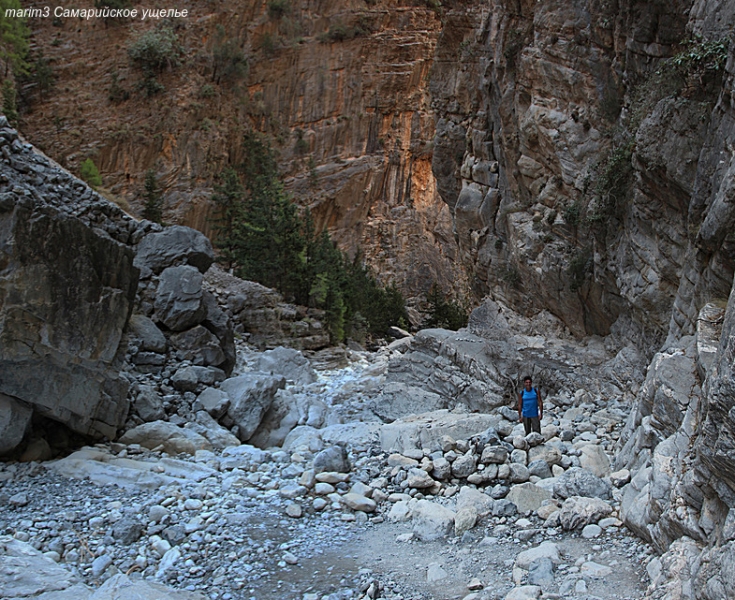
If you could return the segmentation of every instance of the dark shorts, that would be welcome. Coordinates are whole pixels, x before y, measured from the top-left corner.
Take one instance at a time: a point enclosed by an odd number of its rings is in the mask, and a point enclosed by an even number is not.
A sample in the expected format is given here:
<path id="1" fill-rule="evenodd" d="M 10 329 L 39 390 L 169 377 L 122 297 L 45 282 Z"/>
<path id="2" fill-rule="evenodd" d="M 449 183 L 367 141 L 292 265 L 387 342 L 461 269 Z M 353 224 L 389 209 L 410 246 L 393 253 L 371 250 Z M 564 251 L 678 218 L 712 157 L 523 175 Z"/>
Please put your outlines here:
<path id="1" fill-rule="evenodd" d="M 523 423 L 526 435 L 527 435 L 533 431 L 540 433 L 540 417 L 523 417 Z"/>

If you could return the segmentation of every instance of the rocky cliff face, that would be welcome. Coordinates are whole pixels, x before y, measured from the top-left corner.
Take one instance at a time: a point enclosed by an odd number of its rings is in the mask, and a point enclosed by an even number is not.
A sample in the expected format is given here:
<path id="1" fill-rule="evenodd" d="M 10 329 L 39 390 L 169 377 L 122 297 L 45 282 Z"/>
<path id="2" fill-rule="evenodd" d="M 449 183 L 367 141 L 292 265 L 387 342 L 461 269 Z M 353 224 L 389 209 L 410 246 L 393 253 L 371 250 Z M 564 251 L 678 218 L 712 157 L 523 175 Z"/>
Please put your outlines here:
<path id="1" fill-rule="evenodd" d="M 563 319 L 574 333 L 607 333 L 620 315 L 629 315 L 658 339 L 666 332 L 686 256 L 701 214 L 694 215 L 690 207 L 707 205 L 707 201 L 694 199 L 701 148 L 706 147 L 707 130 L 720 118 L 712 111 L 719 89 L 693 94 L 686 86 L 666 95 L 652 81 L 663 60 L 678 53 L 688 35 L 702 32 L 709 40 L 723 35 L 715 26 L 705 30 L 707 4 L 698 5 L 699 20 L 687 21 L 691 3 L 609 3 L 553 4 L 494 2 L 449 11 L 437 50 L 431 85 L 438 121 L 433 163 L 440 193 L 452 210 L 461 256 L 471 271 L 473 287 L 480 294 L 490 293 L 530 313 L 545 307 Z M 708 278 L 708 293 L 726 297 L 721 284 L 731 279 L 732 267 L 720 268 L 721 282 Z M 676 324 L 691 331 L 694 316 L 690 312 Z"/>
<path id="2" fill-rule="evenodd" d="M 725 39 L 729 3 L 683 0 L 672 3 L 608 2 L 556 3 L 456 0 L 435 11 L 420 2 L 291 2 L 278 11 L 261 2 L 217 5 L 183 2 L 190 16 L 171 23 L 183 50 L 157 78 L 166 91 L 147 98 L 140 87 L 142 73 L 128 59 L 127 48 L 144 31 L 165 25 L 160 22 L 38 19 L 33 38 L 55 69 L 58 85 L 24 116 L 24 131 L 50 155 L 74 170 L 88 156 L 100 166 L 106 187 L 138 211 L 145 170 L 154 169 L 166 194 L 166 219 L 213 233 L 211 191 L 218 172 L 241 159 L 240 134 L 249 127 L 267 132 L 278 146 L 287 187 L 348 252 L 360 247 L 383 279 L 396 281 L 410 296 L 426 290 L 433 280 L 460 295 L 469 283 L 477 299 L 488 294 L 530 315 L 545 307 L 563 320 L 574 334 L 607 334 L 619 317 L 633 321 L 652 354 L 672 326 L 673 335 L 692 331 L 698 308 L 710 298 L 726 298 L 734 263 L 721 227 L 729 222 L 720 207 L 705 215 L 714 201 L 725 172 L 719 156 L 728 143 L 727 102 L 717 104 L 722 73 L 692 70 L 683 80 L 657 75 L 665 61 L 683 51 L 687 38 Z M 215 57 L 227 39 L 248 56 L 247 76 L 224 75 Z"/>
<path id="3" fill-rule="evenodd" d="M 143 32 L 164 25 L 160 22 L 40 19 L 33 23 L 34 41 L 50 61 L 58 78 L 55 88 L 24 116 L 23 131 L 50 155 L 73 171 L 87 157 L 94 158 L 110 191 L 139 211 L 145 171 L 153 168 L 165 193 L 165 219 L 213 234 L 211 190 L 221 169 L 241 162 L 241 134 L 250 127 L 268 133 L 279 151 L 287 188 L 301 205 L 310 206 L 319 229 L 326 227 L 344 250 L 353 253 L 360 247 L 382 280 L 395 282 L 411 296 L 428 290 L 434 280 L 447 290 L 463 291 L 463 272 L 457 260 L 450 212 L 439 196 L 431 168 L 434 119 L 427 85 L 441 23 L 438 14 L 421 3 L 376 1 L 372 2 L 289 2 L 281 12 L 269 9 L 266 2 L 222 3 L 183 2 L 179 8 L 189 10 L 189 16 L 172 23 L 183 51 L 175 58 L 179 65 L 157 76 L 165 91 L 148 98 L 139 87 L 143 73 L 129 62 L 127 47 Z M 248 57 L 248 75 L 241 78 L 223 75 L 213 57 L 226 39 Z"/>

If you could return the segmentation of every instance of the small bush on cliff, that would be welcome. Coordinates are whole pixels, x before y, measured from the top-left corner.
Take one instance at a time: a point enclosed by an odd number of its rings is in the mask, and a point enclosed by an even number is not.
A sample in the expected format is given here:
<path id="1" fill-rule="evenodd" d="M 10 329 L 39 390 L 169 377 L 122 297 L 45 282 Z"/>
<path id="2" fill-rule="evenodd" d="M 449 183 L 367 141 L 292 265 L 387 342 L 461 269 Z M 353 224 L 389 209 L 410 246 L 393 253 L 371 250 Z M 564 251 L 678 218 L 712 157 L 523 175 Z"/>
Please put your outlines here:
<path id="1" fill-rule="evenodd" d="M 120 85 L 117 71 L 113 71 L 110 76 L 111 78 L 111 83 L 108 92 L 108 99 L 113 103 L 117 104 L 126 101 L 130 98 L 130 92 L 122 86 Z"/>
<path id="2" fill-rule="evenodd" d="M 615 148 L 610 152 L 599 173 L 594 186 L 595 202 L 596 210 L 587 216 L 589 221 L 602 221 L 614 216 L 623 203 L 630 190 L 634 173 L 631 160 L 635 144 L 631 141 Z"/>
<path id="3" fill-rule="evenodd" d="M 701 37 L 696 37 L 685 42 L 685 50 L 676 55 L 671 59 L 671 63 L 682 72 L 696 77 L 700 80 L 700 84 L 704 84 L 702 80 L 707 74 L 716 73 L 723 71 L 727 60 L 730 43 L 730 39 L 721 39 L 705 40 Z"/>
<path id="4" fill-rule="evenodd" d="M 317 36 L 317 40 L 322 43 L 329 43 L 342 42 L 366 35 L 371 32 L 371 27 L 367 20 L 367 17 L 362 16 L 354 26 L 347 26 L 341 23 L 337 23 L 331 26 L 328 31 L 322 33 Z"/>
<path id="5" fill-rule="evenodd" d="M 87 158 L 80 164 L 80 178 L 90 185 L 91 187 L 96 189 L 102 185 L 102 179 L 97 167 L 91 158 Z"/>
<path id="6" fill-rule="evenodd" d="M 290 0 L 269 0 L 267 7 L 268 14 L 270 18 L 276 20 L 281 18 L 285 16 L 291 12 Z"/>
<path id="7" fill-rule="evenodd" d="M 213 71 L 212 80 L 218 84 L 222 84 L 233 85 L 247 76 L 249 68 L 248 61 L 237 40 L 227 38 L 223 27 L 218 24 L 215 42 L 212 49 Z"/>
<path id="8" fill-rule="evenodd" d="M 133 63 L 145 71 L 160 72 L 167 68 L 171 68 L 178 65 L 181 48 L 178 42 L 178 35 L 169 27 L 165 26 L 144 32 L 135 40 L 131 44 L 128 49 L 128 54 Z"/>
<path id="9" fill-rule="evenodd" d="M 408 323 L 402 296 L 395 287 L 382 288 L 359 257 L 352 261 L 343 255 L 326 232 L 316 233 L 314 222 L 309 211 L 300 212 L 284 191 L 278 172 L 275 153 L 265 139 L 257 134 L 249 133 L 244 136 L 243 147 L 244 160 L 237 170 L 229 168 L 222 173 L 213 198 L 221 210 L 217 225 L 217 244 L 221 258 L 234 268 L 239 276 L 279 290 L 289 301 L 323 310 L 332 341 L 341 341 L 358 329 L 363 328 L 376 335 L 384 335 L 389 326 Z"/>
<path id="10" fill-rule="evenodd" d="M 572 258 L 569 263 L 567 270 L 567 274 L 569 278 L 569 287 L 570 291 L 577 291 L 581 288 L 588 276 L 592 267 L 592 255 L 589 249 L 580 249 Z"/>
<path id="11" fill-rule="evenodd" d="M 167 68 L 173 68 L 179 64 L 179 57 L 182 51 L 178 41 L 178 37 L 170 26 L 161 26 L 143 33 L 134 40 L 128 48 L 128 55 L 132 63 L 143 71 L 143 79 L 139 86 L 146 96 L 152 96 L 163 91 L 164 87 L 157 80 L 156 76 Z"/>

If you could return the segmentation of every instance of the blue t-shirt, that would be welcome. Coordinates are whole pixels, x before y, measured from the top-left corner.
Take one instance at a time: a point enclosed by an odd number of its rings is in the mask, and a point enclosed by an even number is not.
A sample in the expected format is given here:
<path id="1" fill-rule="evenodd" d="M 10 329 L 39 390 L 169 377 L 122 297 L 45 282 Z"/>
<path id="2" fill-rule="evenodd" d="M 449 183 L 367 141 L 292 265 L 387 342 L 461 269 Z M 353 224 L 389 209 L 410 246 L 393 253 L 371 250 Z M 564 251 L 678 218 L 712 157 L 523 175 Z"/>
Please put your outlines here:
<path id="1" fill-rule="evenodd" d="M 527 418 L 532 417 L 539 417 L 538 408 L 538 396 L 535 388 L 533 388 L 529 391 L 524 389 L 522 395 L 522 416 Z"/>

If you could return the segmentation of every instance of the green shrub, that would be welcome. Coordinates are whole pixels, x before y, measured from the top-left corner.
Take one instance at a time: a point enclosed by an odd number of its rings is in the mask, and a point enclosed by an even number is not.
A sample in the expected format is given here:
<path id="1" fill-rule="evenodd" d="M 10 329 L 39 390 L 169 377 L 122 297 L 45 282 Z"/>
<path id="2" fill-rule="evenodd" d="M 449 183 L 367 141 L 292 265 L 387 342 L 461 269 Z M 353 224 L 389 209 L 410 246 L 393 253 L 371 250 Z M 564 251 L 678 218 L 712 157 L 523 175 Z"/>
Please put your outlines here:
<path id="1" fill-rule="evenodd" d="M 178 37 L 171 27 L 165 25 L 142 33 L 128 48 L 128 54 L 131 62 L 143 71 L 143 78 L 137 86 L 148 98 L 165 90 L 164 86 L 157 80 L 156 75 L 165 69 L 178 66 L 182 50 L 178 42 Z"/>
<path id="2" fill-rule="evenodd" d="M 589 249 L 584 249 L 577 252 L 570 261 L 567 270 L 567 274 L 570 281 L 569 287 L 571 291 L 576 291 L 580 289 L 587 278 L 592 266 L 592 255 Z"/>
<path id="3" fill-rule="evenodd" d="M 730 41 L 727 39 L 705 40 L 699 36 L 685 42 L 686 49 L 672 58 L 671 63 L 679 70 L 689 74 L 702 75 L 708 72 L 718 72 L 723 71 L 727 60 Z"/>
<path id="4" fill-rule="evenodd" d="M 178 41 L 178 37 L 171 27 L 163 26 L 144 32 L 133 41 L 128 48 L 128 55 L 133 63 L 147 73 L 159 73 L 165 69 L 174 67 L 179 64 L 179 57 L 182 51 Z"/>
<path id="5" fill-rule="evenodd" d="M 349 27 L 341 23 L 337 23 L 331 26 L 328 31 L 322 33 L 317 36 L 317 40 L 322 43 L 333 43 L 346 41 L 369 34 L 372 30 L 364 16 L 359 19 L 357 24 Z"/>
<path id="6" fill-rule="evenodd" d="M 508 263 L 500 269 L 500 273 L 501 280 L 510 286 L 514 288 L 519 287 L 521 282 L 521 278 L 520 274 L 518 270 L 513 264 Z"/>
<path id="7" fill-rule="evenodd" d="M 219 84 L 234 84 L 247 76 L 249 68 L 248 61 L 237 40 L 233 39 L 227 39 L 224 28 L 218 24 L 216 39 L 212 50 L 213 64 L 213 81 Z"/>
<path id="8" fill-rule="evenodd" d="M 111 74 L 111 84 L 108 93 L 108 99 L 112 102 L 117 104 L 126 101 L 130 98 L 130 92 L 124 88 L 119 84 L 117 71 L 113 71 Z"/>
<path id="9" fill-rule="evenodd" d="M 616 211 L 623 203 L 630 189 L 634 172 L 632 164 L 632 156 L 635 142 L 631 141 L 625 144 L 613 148 L 607 158 L 598 176 L 594 186 L 595 200 L 598 211 L 588 216 L 589 220 L 604 220 L 615 215 Z"/>
<path id="10" fill-rule="evenodd" d="M 6 16 L 6 10 L 22 10 L 19 0 L 0 0 L 0 61 L 3 66 L 5 79 L 9 76 L 11 71 L 14 76 L 18 77 L 28 72 L 30 67 L 28 62 L 30 31 L 25 18 Z"/>
<path id="11" fill-rule="evenodd" d="M 276 20 L 280 19 L 291 12 L 290 0 L 269 0 L 267 7 L 268 14 L 270 18 Z"/>
<path id="12" fill-rule="evenodd" d="M 304 133 L 302 129 L 298 128 L 296 131 L 297 137 L 294 149 L 296 153 L 302 155 L 306 153 L 309 149 L 309 144 L 304 138 Z"/>
<path id="13" fill-rule="evenodd" d="M 581 213 L 581 205 L 578 201 L 574 201 L 574 202 L 564 207 L 562 214 L 564 221 L 569 225 L 576 228 L 580 221 Z"/>
<path id="14" fill-rule="evenodd" d="M 80 164 L 80 178 L 90 185 L 91 187 L 96 189 L 102 185 L 102 179 L 97 167 L 91 158 L 87 158 Z"/>
<path id="15" fill-rule="evenodd" d="M 209 84 L 204 84 L 199 91 L 199 97 L 207 99 L 215 96 L 216 94 L 215 90 L 213 86 Z"/>
<path id="16" fill-rule="evenodd" d="M 273 56 L 276 50 L 278 42 L 278 38 L 273 34 L 269 32 L 265 32 L 262 36 L 260 40 L 260 48 L 263 52 L 265 54 L 269 56 Z"/>

